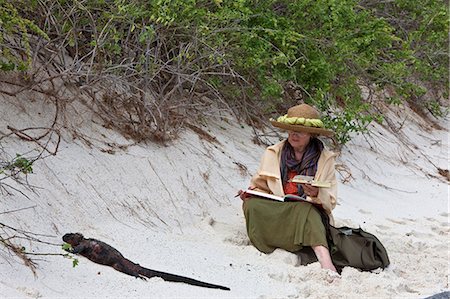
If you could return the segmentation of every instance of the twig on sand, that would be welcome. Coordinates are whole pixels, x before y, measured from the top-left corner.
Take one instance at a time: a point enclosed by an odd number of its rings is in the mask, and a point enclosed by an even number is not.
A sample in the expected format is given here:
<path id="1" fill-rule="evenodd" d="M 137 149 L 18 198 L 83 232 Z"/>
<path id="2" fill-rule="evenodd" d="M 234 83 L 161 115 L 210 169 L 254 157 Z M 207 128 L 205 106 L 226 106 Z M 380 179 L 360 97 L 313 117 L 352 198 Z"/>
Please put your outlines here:
<path id="1" fill-rule="evenodd" d="M 25 240 L 29 242 L 35 242 L 49 245 L 58 246 L 62 245 L 58 243 L 52 243 L 45 241 L 41 240 L 40 237 L 55 237 L 53 236 L 30 232 L 7 225 L 3 223 L 0 223 L 0 244 L 2 244 L 10 254 L 16 256 L 23 261 L 24 265 L 28 267 L 32 272 L 34 276 L 37 276 L 36 269 L 37 264 L 34 260 L 30 258 L 30 255 L 38 255 L 42 256 L 49 255 L 60 255 L 62 254 L 48 253 L 33 253 L 25 251 L 25 247 L 14 241 L 17 240 Z M 24 208 L 13 211 L 8 211 L 8 213 L 17 212 L 28 208 Z"/>
<path id="2" fill-rule="evenodd" d="M 7 128 L 14 134 L 23 140 L 28 141 L 34 142 L 45 151 L 54 156 L 57 153 L 58 149 L 61 139 L 59 132 L 52 128 L 45 128 L 41 127 L 31 128 L 27 128 L 19 130 L 12 127 L 8 125 Z M 49 140 L 45 143 L 47 144 L 42 144 L 38 141 L 48 135 L 48 134 L 52 132 L 56 132 L 57 136 L 57 141 L 55 147 L 53 151 L 48 150 L 48 144 L 50 140 L 50 137 Z M 37 137 L 33 137 L 25 133 L 25 131 L 30 130 L 34 130 L 37 129 L 45 129 L 48 131 L 42 135 Z M 7 135 L 2 137 L 2 138 L 7 136 L 9 135 Z"/>
<path id="3" fill-rule="evenodd" d="M 4 212 L 0 212 L 0 214 L 5 214 L 12 213 L 28 209 L 30 209 L 34 208 L 38 205 L 32 205 L 34 206 L 24 207 L 26 208 L 21 208 L 13 210 L 6 211 Z"/>
<path id="4" fill-rule="evenodd" d="M 345 184 L 346 183 L 351 182 L 349 181 L 354 180 L 354 178 L 349 168 L 343 164 L 336 164 L 335 168 L 341 176 L 342 177 L 341 182 Z M 344 172 L 344 176 L 343 174 Z"/>
<path id="5" fill-rule="evenodd" d="M 32 272 L 35 277 L 37 276 L 36 269 L 36 264 L 33 260 L 29 258 L 25 252 L 24 253 L 23 247 L 19 247 L 18 245 L 14 244 L 8 239 L 4 239 L 0 237 L 0 243 L 1 243 L 10 251 L 11 251 L 18 257 L 23 261 L 24 265 L 28 267 Z"/>
<path id="6" fill-rule="evenodd" d="M 387 186 L 384 184 L 379 183 L 370 178 L 365 172 L 361 170 L 363 177 L 364 178 L 368 180 L 368 181 L 385 189 L 388 190 L 398 191 L 401 192 L 415 194 L 413 193 L 418 193 L 418 191 L 411 191 L 403 190 Z"/>

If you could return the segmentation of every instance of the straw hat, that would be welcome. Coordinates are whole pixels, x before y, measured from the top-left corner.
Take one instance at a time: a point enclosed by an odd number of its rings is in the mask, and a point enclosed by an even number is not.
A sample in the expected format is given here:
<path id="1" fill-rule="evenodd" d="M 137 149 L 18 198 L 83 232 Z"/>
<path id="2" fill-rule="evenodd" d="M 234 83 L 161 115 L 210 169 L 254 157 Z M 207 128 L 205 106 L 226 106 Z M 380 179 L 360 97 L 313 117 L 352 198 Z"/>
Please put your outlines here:
<path id="1" fill-rule="evenodd" d="M 335 133 L 329 129 L 325 129 L 322 121 L 321 121 L 319 112 L 314 108 L 307 104 L 299 104 L 301 105 L 294 106 L 288 109 L 288 111 L 286 115 L 278 117 L 277 120 L 269 119 L 273 126 L 286 130 L 294 131 L 299 132 L 304 132 L 326 136 L 331 136 Z"/>

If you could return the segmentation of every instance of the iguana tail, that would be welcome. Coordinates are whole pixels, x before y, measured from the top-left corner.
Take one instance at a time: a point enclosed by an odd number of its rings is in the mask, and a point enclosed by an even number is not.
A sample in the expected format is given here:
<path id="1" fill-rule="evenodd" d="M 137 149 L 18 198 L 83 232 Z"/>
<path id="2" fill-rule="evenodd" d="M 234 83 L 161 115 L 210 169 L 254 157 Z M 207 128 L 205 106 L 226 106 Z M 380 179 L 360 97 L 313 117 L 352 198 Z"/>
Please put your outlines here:
<path id="1" fill-rule="evenodd" d="M 209 288 L 215 288 L 225 290 L 230 290 L 230 288 L 223 286 L 208 283 L 197 280 L 190 278 L 177 275 L 164 272 L 157 271 L 141 267 L 139 271 L 139 274 L 148 278 L 155 277 L 159 277 L 166 281 L 176 282 L 180 282 L 196 286 L 204 287 Z"/>

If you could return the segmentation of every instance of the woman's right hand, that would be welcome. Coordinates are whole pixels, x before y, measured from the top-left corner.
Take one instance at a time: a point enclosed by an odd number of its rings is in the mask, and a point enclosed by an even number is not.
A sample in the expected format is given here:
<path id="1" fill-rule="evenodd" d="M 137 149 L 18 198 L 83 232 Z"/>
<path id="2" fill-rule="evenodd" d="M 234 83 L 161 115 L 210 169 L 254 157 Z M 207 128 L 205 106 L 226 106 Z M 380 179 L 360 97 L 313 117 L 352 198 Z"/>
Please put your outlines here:
<path id="1" fill-rule="evenodd" d="M 249 194 L 244 190 L 240 190 L 239 189 L 238 194 L 241 199 L 241 200 L 245 201 L 251 198 L 251 194 Z M 248 189 L 252 190 L 253 189 L 256 187 L 249 187 Z"/>
<path id="2" fill-rule="evenodd" d="M 249 194 L 247 194 L 244 190 L 240 190 L 239 189 L 238 194 L 241 199 L 241 200 L 245 201 L 249 196 Z"/>

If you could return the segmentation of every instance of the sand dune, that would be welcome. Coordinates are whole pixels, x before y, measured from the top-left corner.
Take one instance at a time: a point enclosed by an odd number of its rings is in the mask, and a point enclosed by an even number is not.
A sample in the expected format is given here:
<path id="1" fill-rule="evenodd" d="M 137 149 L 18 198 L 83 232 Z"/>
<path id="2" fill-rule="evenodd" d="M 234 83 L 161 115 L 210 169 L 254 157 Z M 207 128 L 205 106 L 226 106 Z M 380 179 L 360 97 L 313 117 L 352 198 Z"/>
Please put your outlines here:
<path id="1" fill-rule="evenodd" d="M 362 272 L 346 267 L 341 277 L 330 282 L 325 271 L 316 263 L 306 266 L 300 266 L 296 255 L 277 249 L 271 256 L 260 253 L 250 243 L 246 235 L 240 200 L 233 197 L 237 190 L 247 186 L 250 176 L 256 169 L 264 147 L 252 144 L 252 130 L 233 121 L 216 119 L 203 129 L 217 138 L 218 143 L 210 143 L 188 129 L 177 141 L 167 146 L 148 143 L 137 144 L 104 127 L 81 105 L 74 103 L 67 110 L 68 118 L 58 124 L 63 134 L 57 156 L 49 156 L 35 164 L 34 173 L 28 176 L 28 182 L 36 188 L 32 190 L 23 189 L 28 198 L 18 193 L 1 195 L 1 212 L 31 207 L 17 212 L 0 214 L 0 222 L 23 230 L 46 235 L 40 238 L 55 245 L 24 241 L 23 246 L 30 252 L 63 253 L 59 245 L 63 234 L 69 232 L 81 232 L 87 237 L 97 238 L 114 246 L 130 259 L 146 267 L 187 276 L 232 288 L 229 292 L 166 282 L 158 278 L 142 281 L 93 263 L 80 257 L 78 266 L 73 269 L 71 260 L 56 256 L 36 256 L 37 277 L 10 252 L 0 249 L 1 297 L 63 298 L 76 297 L 229 298 L 421 298 L 449 290 L 449 258 L 450 239 L 448 181 L 438 173 L 437 168 L 448 169 L 448 131 L 429 130 L 404 107 L 396 108 L 390 117 L 398 127 L 389 129 L 373 123 L 369 136 L 356 136 L 341 152 L 338 163 L 339 203 L 334 213 L 338 225 L 360 227 L 375 234 L 387 248 L 392 263 L 385 271 Z M 17 102 L 10 98 L 0 98 L 0 131 L 7 132 L 6 125 L 18 128 L 47 125 L 51 118 L 51 104 L 39 101 Z M 3 150 L 10 155 L 38 150 L 35 145 L 11 136 L 2 140 Z M 400 119 L 397 112 L 407 116 Z M 53 138 L 49 145 L 56 145 Z M 448 119 L 442 125 L 448 127 Z"/>

